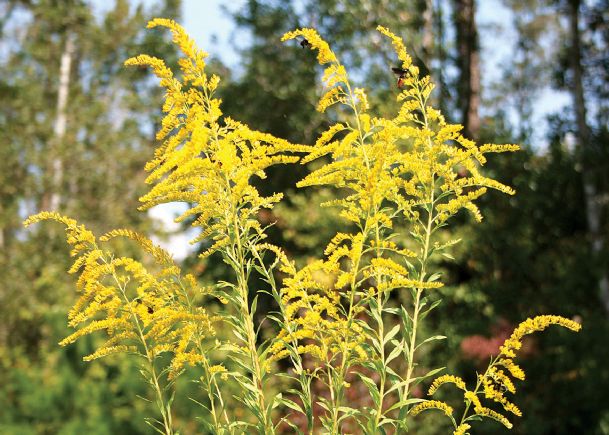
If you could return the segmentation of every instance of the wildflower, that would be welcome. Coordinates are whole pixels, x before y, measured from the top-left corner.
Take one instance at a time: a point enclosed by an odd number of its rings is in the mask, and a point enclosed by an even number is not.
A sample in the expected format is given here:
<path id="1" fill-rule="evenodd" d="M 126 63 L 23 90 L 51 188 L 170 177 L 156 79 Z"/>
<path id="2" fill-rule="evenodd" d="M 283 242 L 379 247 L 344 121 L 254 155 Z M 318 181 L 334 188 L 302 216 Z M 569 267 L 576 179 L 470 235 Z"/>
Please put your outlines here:
<path id="1" fill-rule="evenodd" d="M 435 400 L 428 400 L 423 402 L 422 402 L 412 408 L 411 409 L 409 414 L 413 416 L 417 415 L 421 412 L 428 409 L 437 409 L 442 411 L 448 416 L 452 416 L 453 410 L 450 406 L 443 402 Z"/>
<path id="2" fill-rule="evenodd" d="M 475 410 L 476 414 L 482 416 L 490 418 L 495 420 L 499 422 L 509 429 L 513 427 L 512 423 L 505 417 L 499 413 L 488 408 L 480 407 Z"/>
<path id="3" fill-rule="evenodd" d="M 543 315 L 528 319 L 519 324 L 519 325 L 501 347 L 501 354 L 508 358 L 512 358 L 516 356 L 515 352 L 521 348 L 522 344 L 522 340 L 524 336 L 535 332 L 542 331 L 553 324 L 562 326 L 575 332 L 581 331 L 581 324 L 569 319 L 560 316 L 552 315 Z"/>
<path id="4" fill-rule="evenodd" d="M 464 384 L 460 379 L 450 375 L 444 375 L 435 379 L 429 389 L 430 396 L 442 385 L 448 382 L 452 382 L 459 388 L 464 390 L 464 400 L 472 405 L 474 414 L 479 416 L 493 419 L 501 423 L 508 428 L 512 428 L 512 423 L 502 414 L 483 405 L 477 394 L 483 394 L 484 398 L 500 404 L 504 410 L 518 416 L 522 416 L 522 411 L 505 397 L 505 392 L 515 394 L 516 388 L 510 376 L 516 379 L 525 380 L 525 373 L 513 360 L 521 346 L 523 337 L 534 332 L 542 331 L 552 324 L 559 325 L 576 332 L 581 329 L 581 325 L 574 321 L 556 315 L 542 315 L 534 318 L 530 318 L 520 323 L 506 340 L 500 348 L 500 355 L 492 360 L 485 373 L 478 375 L 478 384 L 475 391 L 466 390 Z M 468 429 L 464 429 L 460 432 L 454 431 L 459 434 Z M 478 393 L 480 386 L 483 393 Z"/>
<path id="5" fill-rule="evenodd" d="M 27 219 L 24 224 L 28 226 L 44 220 L 53 220 L 66 225 L 67 241 L 72 247 L 72 255 L 79 256 L 69 269 L 69 273 L 81 273 L 76 283 L 81 295 L 68 313 L 69 326 L 78 329 L 62 340 L 59 345 L 66 346 L 84 336 L 100 331 L 105 331 L 109 338 L 92 353 L 84 357 L 85 362 L 118 353 L 134 353 L 153 359 L 162 352 L 173 352 L 173 358 L 169 377 L 176 377 L 184 364 L 200 364 L 207 358 L 193 351 L 203 339 L 215 335 L 214 323 L 218 321 L 217 317 L 208 315 L 204 309 L 191 307 L 184 301 L 189 292 L 193 292 L 197 285 L 193 277 L 187 277 L 182 280 L 180 269 L 174 264 L 171 255 L 142 235 L 130 230 L 113 230 L 98 238 L 75 220 L 56 213 L 42 212 Z M 116 256 L 101 247 L 99 243 L 108 243 L 117 237 L 125 237 L 137 243 L 156 260 L 161 267 L 157 273 L 151 272 L 141 263 L 131 258 Z"/>
<path id="6" fill-rule="evenodd" d="M 285 41 L 296 38 L 300 36 L 306 39 L 311 49 L 317 50 L 317 59 L 320 64 L 324 64 L 337 61 L 336 57 L 327 43 L 319 35 L 316 30 L 309 28 L 303 28 L 291 32 L 287 32 L 281 39 L 281 41 Z"/>
<path id="7" fill-rule="evenodd" d="M 449 383 L 453 383 L 458 388 L 465 391 L 466 389 L 465 382 L 459 377 L 451 375 L 444 375 L 435 379 L 429 388 L 428 395 L 432 395 L 436 392 L 438 388 L 444 384 Z"/>
<path id="8" fill-rule="evenodd" d="M 173 20 L 163 19 L 153 19 L 147 26 L 151 28 L 159 26 L 168 28 L 172 33 L 174 41 L 184 56 L 178 60 L 181 77 L 176 76 L 160 60 L 143 55 L 127 60 L 125 65 L 148 65 L 161 80 L 160 85 L 166 88 L 164 110 L 165 114 L 157 138 L 165 141 L 155 152 L 154 159 L 147 163 L 146 170 L 150 173 L 145 182 L 156 185 L 140 199 L 143 204 L 141 209 L 147 209 L 161 203 L 180 201 L 194 204 L 178 218 L 178 222 L 194 217 L 193 226 L 201 228 L 201 233 L 191 242 L 211 241 L 210 246 L 202 255 L 204 257 L 227 248 L 236 241 L 232 238 L 234 222 L 227 210 L 239 210 L 238 226 L 243 230 L 261 232 L 260 226 L 255 219 L 260 209 L 270 207 L 281 199 L 280 193 L 263 198 L 251 183 L 253 177 L 265 178 L 265 171 L 272 165 L 297 162 L 298 157 L 290 154 L 305 148 L 267 134 L 255 131 L 228 117 L 223 119 L 219 101 L 214 95 L 220 79 L 216 75 L 207 76 L 205 60 L 207 53 L 199 49 L 182 27 Z M 317 44 L 317 39 L 311 38 L 311 42 Z"/>
<path id="9" fill-rule="evenodd" d="M 453 435 L 465 435 L 467 434 L 467 430 L 471 428 L 470 424 L 464 423 L 457 427 L 453 433 Z"/>

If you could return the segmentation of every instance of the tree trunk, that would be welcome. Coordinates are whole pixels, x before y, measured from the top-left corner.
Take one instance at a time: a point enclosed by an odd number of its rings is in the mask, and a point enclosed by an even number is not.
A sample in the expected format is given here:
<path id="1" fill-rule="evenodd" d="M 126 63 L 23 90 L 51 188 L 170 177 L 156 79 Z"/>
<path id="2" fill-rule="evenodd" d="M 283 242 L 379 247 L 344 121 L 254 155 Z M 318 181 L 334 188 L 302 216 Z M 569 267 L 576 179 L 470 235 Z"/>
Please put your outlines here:
<path id="1" fill-rule="evenodd" d="M 59 83 L 57 97 L 56 116 L 54 124 L 53 153 L 53 158 L 51 168 L 51 194 L 48 208 L 52 211 L 58 211 L 62 200 L 61 195 L 63 176 L 63 162 L 62 157 L 63 142 L 65 135 L 67 120 L 67 104 L 70 79 L 71 65 L 74 52 L 74 35 L 68 32 L 66 36 L 65 45 L 61 57 L 60 62 Z"/>
<path id="2" fill-rule="evenodd" d="M 431 69 L 431 62 L 433 57 L 434 43 L 433 15 L 433 0 L 425 0 L 425 8 L 422 15 L 423 21 L 423 33 L 422 38 L 423 58 L 423 62 Z"/>
<path id="3" fill-rule="evenodd" d="M 435 43 L 434 45 L 435 51 L 434 55 L 437 60 L 437 67 L 431 69 L 435 71 L 434 82 L 437 90 L 436 93 L 438 100 L 438 108 L 444 113 L 449 113 L 450 94 L 446 85 L 446 75 L 448 59 L 446 48 L 447 44 L 446 41 L 444 17 L 444 4 L 443 0 L 434 0 L 434 14 L 433 12 Z"/>
<path id="4" fill-rule="evenodd" d="M 453 11 L 456 30 L 456 41 L 458 54 L 457 65 L 459 72 L 458 99 L 457 104 L 461 113 L 465 136 L 475 139 L 478 138 L 480 126 L 479 110 L 480 100 L 480 63 L 478 33 L 475 18 L 475 0 L 453 0 Z"/>
<path id="5" fill-rule="evenodd" d="M 5 235 L 6 229 L 4 225 L 4 222 L 0 222 L 0 249 L 1 255 L 0 253 L 0 258 L 2 258 L 2 254 L 4 254 L 5 242 Z M 4 213 L 3 206 L 0 202 L 0 217 L 4 217 Z"/>
<path id="6" fill-rule="evenodd" d="M 601 209 L 590 161 L 589 151 L 591 146 L 592 135 L 586 119 L 586 109 L 583 82 L 582 54 L 580 45 L 581 37 L 579 27 L 579 16 L 580 0 L 569 0 L 569 21 L 571 41 L 571 67 L 573 78 L 572 94 L 576 117 L 577 130 L 576 135 L 581 163 L 587 223 L 591 246 L 592 254 L 597 261 L 604 248 L 604 241 L 601 231 Z M 609 278 L 604 268 L 599 278 L 600 299 L 605 309 L 609 314 Z"/>

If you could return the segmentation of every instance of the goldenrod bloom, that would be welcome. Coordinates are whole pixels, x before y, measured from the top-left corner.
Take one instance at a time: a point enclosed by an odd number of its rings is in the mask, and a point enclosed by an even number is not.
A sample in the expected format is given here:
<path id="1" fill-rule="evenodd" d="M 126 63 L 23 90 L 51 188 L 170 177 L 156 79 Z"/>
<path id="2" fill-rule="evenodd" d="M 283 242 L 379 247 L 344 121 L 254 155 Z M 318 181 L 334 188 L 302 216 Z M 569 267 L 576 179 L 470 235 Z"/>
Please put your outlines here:
<path id="1" fill-rule="evenodd" d="M 453 433 L 453 435 L 465 435 L 469 432 L 466 431 L 472 427 L 469 424 L 465 423 L 464 423 L 457 427 Z"/>
<path id="2" fill-rule="evenodd" d="M 185 364 L 195 365 L 206 361 L 206 356 L 198 353 L 203 339 L 215 336 L 214 324 L 219 318 L 210 315 L 202 308 L 190 307 L 185 299 L 206 293 L 191 275 L 181 276 L 181 272 L 168 253 L 145 237 L 131 230 L 113 230 L 97 239 L 90 231 L 73 219 L 52 212 L 43 212 L 29 217 L 23 224 L 27 226 L 45 220 L 53 220 L 66 225 L 67 241 L 72 247 L 72 255 L 78 257 L 69 269 L 69 273 L 80 273 L 76 286 L 82 294 L 68 313 L 69 326 L 78 329 L 60 342 L 63 347 L 86 335 L 104 330 L 109 338 L 91 354 L 83 358 L 88 361 L 117 353 L 132 353 L 154 359 L 159 353 L 168 352 L 174 353 L 169 377 L 177 376 Z M 115 256 L 109 251 L 102 248 L 98 243 L 107 243 L 117 237 L 126 237 L 136 242 L 155 259 L 159 267 L 156 272 L 151 272 L 140 262 L 128 257 Z"/>
<path id="3" fill-rule="evenodd" d="M 453 408 L 443 402 L 435 400 L 430 400 L 419 403 L 410 410 L 409 414 L 413 416 L 417 415 L 421 412 L 425 410 L 431 409 L 435 409 L 443 411 L 447 416 L 452 416 Z"/>

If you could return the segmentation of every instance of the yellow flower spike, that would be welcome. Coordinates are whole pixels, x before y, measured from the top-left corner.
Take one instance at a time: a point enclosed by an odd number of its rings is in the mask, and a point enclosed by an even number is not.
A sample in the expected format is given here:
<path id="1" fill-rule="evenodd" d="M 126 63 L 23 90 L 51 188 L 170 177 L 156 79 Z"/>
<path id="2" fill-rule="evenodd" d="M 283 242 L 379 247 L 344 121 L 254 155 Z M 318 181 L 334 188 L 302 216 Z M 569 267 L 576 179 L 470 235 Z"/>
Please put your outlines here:
<path id="1" fill-rule="evenodd" d="M 495 382 L 504 387 L 511 393 L 514 394 L 516 390 L 513 383 L 505 373 L 501 370 L 493 366 L 487 372 L 487 376 L 494 380 Z"/>
<path id="2" fill-rule="evenodd" d="M 453 433 L 453 435 L 464 435 L 468 434 L 467 429 L 468 431 L 471 427 L 469 424 L 465 423 L 463 423 L 457 427 Z"/>
<path id="3" fill-rule="evenodd" d="M 124 62 L 124 66 L 146 66 L 151 67 L 155 75 L 159 78 L 165 81 L 166 85 L 161 85 L 168 88 L 168 85 L 178 82 L 173 82 L 173 75 L 172 70 L 168 68 L 163 60 L 149 55 L 142 54 L 128 59 Z"/>
<path id="4" fill-rule="evenodd" d="M 580 332 L 582 325 L 574 321 L 560 316 L 552 315 L 542 315 L 532 318 L 530 318 L 520 323 L 511 335 L 500 348 L 501 353 L 508 358 L 512 358 L 515 356 L 515 352 L 521 348 L 522 344 L 522 340 L 524 336 L 532 333 L 542 331 L 551 325 L 558 325 L 576 332 Z"/>
<path id="5" fill-rule="evenodd" d="M 327 88 L 331 88 L 340 83 L 345 83 L 348 79 L 346 70 L 344 66 L 336 63 L 333 63 L 325 69 L 322 77 L 322 81 Z"/>
<path id="6" fill-rule="evenodd" d="M 330 48 L 327 42 L 326 42 L 321 38 L 316 30 L 309 28 L 302 28 L 284 34 L 281 39 L 282 42 L 300 37 L 303 37 L 310 44 L 311 48 L 317 50 L 317 59 L 320 65 L 333 62 L 337 62 L 337 58 Z"/>
<path id="7" fill-rule="evenodd" d="M 136 346 L 118 345 L 117 346 L 103 347 L 99 349 L 93 353 L 84 357 L 83 356 L 83 361 L 88 362 L 110 355 L 120 353 L 136 353 L 137 349 Z"/>
<path id="8" fill-rule="evenodd" d="M 428 390 L 428 395 L 433 395 L 437 390 L 441 386 L 447 383 L 451 383 L 461 390 L 466 391 L 466 386 L 464 381 L 459 377 L 451 375 L 442 375 L 434 380 Z"/>
<path id="9" fill-rule="evenodd" d="M 386 28 L 379 25 L 376 30 L 391 39 L 393 45 L 398 57 L 402 62 L 401 66 L 403 69 L 410 70 L 412 66 L 412 58 L 408 54 L 405 46 L 402 39 L 394 34 Z"/>
<path id="10" fill-rule="evenodd" d="M 439 401 L 435 400 L 428 400 L 418 404 L 410 409 L 409 415 L 414 416 L 418 415 L 420 413 L 425 410 L 431 409 L 435 409 L 443 411 L 447 416 L 452 416 L 453 408 L 448 405 L 444 402 Z"/>
<path id="11" fill-rule="evenodd" d="M 236 224 L 247 234 L 262 233 L 262 228 L 255 220 L 261 208 L 270 208 L 282 198 L 280 193 L 263 198 L 251 183 L 254 177 L 265 179 L 267 168 L 273 165 L 295 163 L 299 158 L 291 154 L 311 148 L 293 144 L 270 135 L 252 130 L 245 125 L 222 115 L 219 99 L 213 97 L 220 79 L 214 75 L 208 78 L 205 71 L 205 52 L 201 51 L 178 23 L 165 19 L 154 19 L 148 24 L 150 28 L 160 26 L 168 28 L 172 33 L 174 42 L 185 56 L 178 61 L 183 76 L 175 78 L 162 62 L 148 57 L 133 58 L 128 64 L 150 64 L 162 79 L 161 85 L 168 87 L 164 109 L 165 114 L 157 138 L 163 142 L 145 168 L 150 173 L 145 182 L 153 185 L 149 192 L 139 199 L 143 204 L 140 209 L 145 210 L 159 204 L 178 201 L 193 204 L 176 221 L 191 219 L 194 225 L 202 230 L 192 243 L 204 241 L 212 245 L 201 255 L 204 257 L 230 248 L 234 241 L 230 235 L 235 231 L 229 228 Z M 240 211 L 236 221 L 228 217 L 226 210 Z"/>
<path id="12" fill-rule="evenodd" d="M 474 392 L 469 390 L 464 393 L 464 399 L 474 405 L 474 409 L 477 413 L 477 410 L 482 408 L 482 405 L 476 393 L 474 393 Z"/>
<path id="13" fill-rule="evenodd" d="M 506 428 L 510 429 L 514 426 L 506 417 L 499 413 L 488 408 L 482 407 L 477 409 L 476 410 L 476 414 L 493 419 L 503 424 Z"/>
<path id="14" fill-rule="evenodd" d="M 197 47 L 195 42 L 187 33 L 184 28 L 172 19 L 156 18 L 148 22 L 147 28 L 151 29 L 160 26 L 168 28 L 172 33 L 173 37 L 173 41 L 187 58 L 195 63 L 194 65 L 190 64 L 184 68 L 182 68 L 185 74 L 189 74 L 196 70 L 202 71 L 205 66 L 204 59 L 209 55 Z"/>
<path id="15" fill-rule="evenodd" d="M 525 380 L 525 374 L 523 370 L 509 358 L 503 358 L 498 360 L 496 364 L 504 367 L 510 372 L 511 376 L 517 379 L 521 380 Z"/>
<path id="16" fill-rule="evenodd" d="M 327 91 L 320 99 L 316 107 L 317 111 L 322 113 L 326 111 L 329 107 L 337 103 L 341 103 L 346 102 L 345 93 L 339 85 L 338 87 L 334 87 Z"/>
<path id="17" fill-rule="evenodd" d="M 151 254 L 159 263 L 163 264 L 174 265 L 172 257 L 168 252 L 161 247 L 155 244 L 148 238 L 132 230 L 126 229 L 116 229 L 100 236 L 99 241 L 105 242 L 117 237 L 124 237 L 134 241 L 147 252 Z"/>
<path id="18" fill-rule="evenodd" d="M 171 352 L 175 355 L 171 367 L 178 368 L 187 363 L 194 364 L 203 360 L 191 350 L 197 341 L 214 335 L 213 322 L 218 322 L 217 318 L 208 316 L 204 310 L 197 308 L 190 312 L 184 300 L 184 294 L 176 281 L 181 273 L 168 253 L 143 236 L 133 231 L 122 229 L 110 231 L 99 238 L 99 242 L 107 242 L 116 237 L 126 237 L 135 241 L 155 260 L 160 269 L 157 273 L 150 273 L 143 264 L 131 258 L 117 256 L 98 248 L 96 236 L 73 219 L 55 213 L 43 212 L 28 218 L 24 224 L 29 225 L 45 220 L 54 220 L 66 225 L 67 242 L 73 246 L 72 255 L 79 255 L 70 268 L 69 273 L 80 273 L 76 287 L 83 292 L 68 313 L 69 325 L 77 330 L 61 341 L 59 345 L 66 346 L 86 335 L 104 331 L 109 338 L 92 353 L 82 359 L 89 361 L 118 353 L 137 353 L 153 361 L 161 352 Z M 191 286 L 196 285 L 192 278 L 187 277 L 183 280 Z M 173 370 L 168 374 L 172 377 L 178 376 L 179 371 Z M 147 328 L 143 336 L 141 327 Z"/>
<path id="19" fill-rule="evenodd" d="M 354 92 L 354 96 L 356 97 L 358 105 L 359 105 L 359 109 L 361 112 L 365 112 L 369 109 L 369 105 L 367 95 L 364 89 L 362 88 L 355 88 Z M 369 121 L 367 126 L 364 122 L 363 126 L 364 130 L 368 130 L 370 128 Z"/>
<path id="20" fill-rule="evenodd" d="M 514 414 L 515 416 L 522 417 L 522 411 L 514 404 L 506 400 L 503 404 L 505 410 Z"/>
<path id="21" fill-rule="evenodd" d="M 505 416 L 484 406 L 477 394 L 483 394 L 485 399 L 501 404 L 504 410 L 518 417 L 522 416 L 522 411 L 505 397 L 506 391 L 513 394 L 517 391 L 514 384 L 507 373 L 516 379 L 525 380 L 525 373 L 513 360 L 517 352 L 522 346 L 522 341 L 525 335 L 545 330 L 549 325 L 559 325 L 578 333 L 582 326 L 574 321 L 557 315 L 541 315 L 524 321 L 517 326 L 511 335 L 500 348 L 500 355 L 492 361 L 484 374 L 478 375 L 478 382 L 475 391 L 465 391 L 464 398 L 466 404 L 472 405 L 474 415 L 493 419 L 501 423 L 509 429 L 513 425 Z M 436 391 L 439 386 L 451 378 L 446 375 L 437 379 L 430 388 L 430 394 Z"/>

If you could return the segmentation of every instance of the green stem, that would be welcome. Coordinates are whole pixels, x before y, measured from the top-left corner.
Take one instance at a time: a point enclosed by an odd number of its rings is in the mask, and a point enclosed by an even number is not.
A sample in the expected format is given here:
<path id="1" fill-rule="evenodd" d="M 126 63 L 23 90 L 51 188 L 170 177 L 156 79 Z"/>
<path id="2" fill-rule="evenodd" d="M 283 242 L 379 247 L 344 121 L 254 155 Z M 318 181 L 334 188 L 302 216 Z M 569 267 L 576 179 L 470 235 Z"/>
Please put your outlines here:
<path id="1" fill-rule="evenodd" d="M 238 216 L 238 212 L 232 203 L 231 212 L 231 216 L 234 235 L 234 242 L 236 245 L 235 257 L 237 262 L 235 269 L 237 276 L 239 294 L 241 301 L 240 313 L 242 321 L 242 326 L 246 335 L 247 347 L 251 361 L 251 371 L 252 379 L 256 393 L 256 399 L 259 409 L 258 421 L 263 425 L 265 435 L 274 434 L 274 427 L 267 417 L 267 410 L 264 396 L 263 383 L 263 376 L 259 362 L 256 344 L 256 336 L 253 315 L 250 310 L 248 299 L 249 292 L 245 270 L 245 254 L 241 239 L 242 237 Z M 225 174 L 227 186 L 229 196 L 231 196 L 231 187 L 227 176 Z"/>
<path id="2" fill-rule="evenodd" d="M 383 405 L 385 394 L 386 372 L 386 368 L 384 342 L 384 324 L 382 316 L 383 312 L 384 300 L 383 293 L 378 288 L 381 283 L 381 277 L 380 275 L 376 277 L 377 285 L 377 299 L 378 315 L 377 334 L 379 342 L 381 367 L 379 386 L 379 403 L 376 412 L 374 427 L 378 429 L 383 410 Z M 380 245 L 380 231 L 378 225 L 376 225 L 375 234 L 376 257 L 381 258 Z"/>
<path id="3" fill-rule="evenodd" d="M 290 343 L 294 351 L 290 353 L 290 357 L 295 368 L 297 369 L 299 377 L 299 382 L 301 389 L 303 405 L 307 413 L 307 429 L 309 434 L 313 435 L 313 401 L 310 389 L 310 383 L 305 372 L 301 355 L 297 352 L 298 344 L 297 340 L 293 339 L 293 331 L 285 313 L 285 307 L 281 299 L 281 295 L 277 289 L 276 283 L 272 272 L 267 269 L 255 243 L 251 243 L 249 247 L 250 252 L 258 262 L 260 266 L 260 270 L 270 286 L 274 297 L 278 305 L 280 313 L 283 319 L 283 326 L 286 330 L 290 339 Z"/>
<path id="4" fill-rule="evenodd" d="M 339 414 L 338 409 L 340 405 L 344 388 L 345 377 L 349 368 L 347 364 L 349 359 L 349 352 L 345 346 L 342 352 L 342 357 L 340 369 L 338 373 L 338 377 L 332 376 L 336 379 L 329 379 L 329 384 L 336 383 L 336 391 L 331 391 L 333 408 L 332 413 L 333 422 L 332 429 L 332 434 L 338 434 L 340 428 L 338 422 Z M 362 248 L 353 262 L 352 267 L 352 280 L 350 285 L 349 308 L 347 316 L 347 328 L 349 329 L 354 319 L 353 311 L 355 307 L 355 297 L 357 285 L 357 281 L 363 250 L 363 246 L 371 229 L 367 226 L 370 215 L 370 210 L 368 208 L 364 226 L 360 233 L 362 236 Z M 349 100 L 349 105 L 352 109 L 355 116 L 358 134 L 358 140 L 363 154 L 366 167 L 369 172 L 370 168 L 370 162 L 364 144 L 364 136 L 354 96 L 349 81 L 346 79 L 345 84 L 347 88 Z M 378 224 L 376 224 L 377 229 L 378 231 Z"/>
<path id="5" fill-rule="evenodd" d="M 154 356 L 149 348 L 144 335 L 142 327 L 136 315 L 131 306 L 131 302 L 126 295 L 126 289 L 117 276 L 113 267 L 112 272 L 113 278 L 117 285 L 125 303 L 129 310 L 129 313 L 133 323 L 137 330 L 138 336 L 144 349 L 144 355 L 148 363 L 148 368 L 151 378 L 149 380 L 154 390 L 157 397 L 157 405 L 161 413 L 163 420 L 163 427 L 165 435 L 174 435 L 172 420 L 170 405 L 165 403 L 165 398 L 159 383 L 159 380 L 154 363 Z M 102 257 L 103 262 L 108 264 L 106 259 Z"/>
<path id="6" fill-rule="evenodd" d="M 210 373 L 210 368 L 199 332 L 196 332 L 195 342 L 200 355 L 204 357 L 203 366 L 203 376 L 206 387 L 206 391 L 210 405 L 210 413 L 212 417 L 214 429 L 216 434 L 225 433 L 217 413 L 215 403 L 215 397 L 217 397 L 221 407 L 224 419 L 228 427 L 229 421 L 225 408 L 221 392 L 216 381 Z M 178 283 L 186 301 L 189 312 L 193 313 L 194 309 L 194 305 L 186 289 L 183 284 L 179 275 L 174 276 Z M 213 394 L 215 390 L 216 396 Z"/>
<path id="7" fill-rule="evenodd" d="M 331 362 L 326 362 L 327 368 L 328 384 L 332 406 L 332 423 L 331 434 L 334 435 L 339 433 L 339 415 L 338 410 L 340 406 L 340 402 L 338 398 L 338 387 L 339 386 L 335 385 L 336 381 L 336 376 L 332 373 L 335 371 L 331 369 Z M 342 383 L 342 373 L 338 380 Z"/>
<path id="8" fill-rule="evenodd" d="M 414 368 L 414 356 L 416 347 L 416 343 L 418 323 L 421 307 L 421 296 L 424 288 L 417 288 L 414 300 L 414 309 L 412 319 L 412 329 L 408 353 L 407 370 L 403 392 L 402 400 L 406 400 L 408 396 Z M 428 220 L 425 229 L 425 240 L 423 246 L 423 252 L 418 281 L 423 282 L 426 276 L 426 268 L 429 257 L 429 253 L 431 236 L 434 219 L 433 213 L 435 202 L 435 174 L 432 172 L 429 189 L 428 208 Z M 426 102 L 421 99 L 419 89 L 419 103 L 423 118 L 423 125 L 425 129 L 429 129 L 429 125 L 425 109 Z M 430 148 L 434 145 L 428 137 L 428 144 Z"/>
<path id="9" fill-rule="evenodd" d="M 214 428 L 217 435 L 223 433 L 223 429 L 219 420 L 215 406 L 215 398 L 213 392 L 212 387 L 219 393 L 218 387 L 215 381 L 210 374 L 210 367 L 206 359 L 203 364 L 204 372 L 204 380 L 206 384 L 206 388 L 210 405 L 210 411 L 213 421 Z M 221 397 L 219 401 L 222 401 Z"/>
<path id="10" fill-rule="evenodd" d="M 481 377 L 478 377 L 475 389 L 473 391 L 474 394 L 477 394 L 482 384 L 482 380 L 486 377 L 489 371 L 495 364 L 501 356 L 501 354 L 496 357 L 491 359 L 490 363 L 485 372 Z M 463 424 L 466 420 L 467 414 L 471 406 L 472 401 L 467 401 L 461 420 L 459 425 Z"/>
<path id="11" fill-rule="evenodd" d="M 242 326 L 246 335 L 247 348 L 251 361 L 251 365 L 250 369 L 254 386 L 257 404 L 260 409 L 258 419 L 264 429 L 265 434 L 274 434 L 274 429 L 272 422 L 268 421 L 267 416 L 263 388 L 262 375 L 256 345 L 256 334 L 254 328 L 253 314 L 250 311 L 248 299 L 248 292 L 247 277 L 244 271 L 245 263 L 245 255 L 241 239 L 242 235 L 239 223 L 238 212 L 235 205 L 231 202 L 230 216 L 227 223 L 229 228 L 232 226 L 236 248 L 235 257 L 236 263 L 233 268 L 237 276 L 237 285 L 241 302 L 241 306 L 236 308 L 240 311 L 240 315 L 242 322 Z M 228 198 L 232 196 L 231 182 L 226 171 L 224 174 Z M 217 144 L 219 141 L 218 133 L 217 128 L 213 128 L 214 139 Z M 205 89 L 204 95 L 205 99 L 208 104 L 211 97 Z"/>

